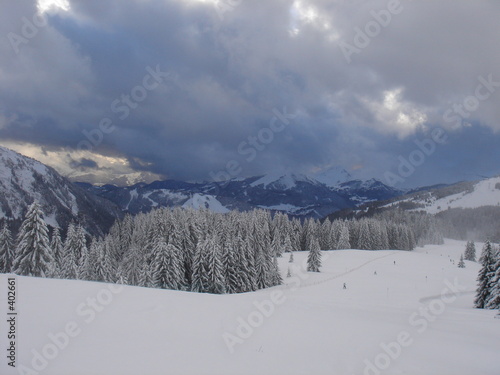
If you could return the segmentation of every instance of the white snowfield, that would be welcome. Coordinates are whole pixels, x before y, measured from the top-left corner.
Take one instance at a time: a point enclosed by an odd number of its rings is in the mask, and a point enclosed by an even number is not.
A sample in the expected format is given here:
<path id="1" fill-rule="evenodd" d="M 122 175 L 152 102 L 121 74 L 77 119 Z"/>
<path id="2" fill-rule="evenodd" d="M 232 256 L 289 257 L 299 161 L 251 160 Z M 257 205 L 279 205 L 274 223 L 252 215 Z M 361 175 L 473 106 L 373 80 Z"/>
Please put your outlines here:
<path id="1" fill-rule="evenodd" d="M 465 247 L 465 242 L 447 240 L 444 246 L 426 246 L 413 252 L 393 251 L 362 251 L 352 250 L 323 252 L 322 273 L 314 274 L 291 269 L 293 276 L 285 279 L 286 285 L 239 295 L 212 295 L 118 286 L 98 283 L 17 277 L 18 342 L 17 351 L 17 370 L 6 366 L 6 340 L 7 276 L 2 274 L 0 286 L 2 321 L 0 374 L 86 375 L 245 374 L 319 374 L 340 375 L 361 374 L 450 375 L 500 375 L 500 319 L 494 319 L 496 312 L 472 308 L 479 264 L 466 261 L 466 269 L 457 268 L 458 260 Z M 279 259 L 284 278 L 290 265 L 288 256 Z M 296 267 L 308 256 L 306 252 L 294 253 Z"/>
<path id="2" fill-rule="evenodd" d="M 467 193 L 461 193 L 442 198 L 434 201 L 425 210 L 430 213 L 434 214 L 448 209 L 448 207 L 453 208 L 475 208 L 485 206 L 496 206 L 500 205 L 500 189 L 496 187 L 500 182 L 500 177 L 496 177 L 494 178 L 486 179 L 475 184 L 473 192 Z"/>
<path id="3" fill-rule="evenodd" d="M 385 206 L 388 207 L 393 206 L 401 202 L 413 202 L 425 205 L 425 207 L 416 209 L 418 211 L 423 210 L 431 214 L 435 214 L 446 210 L 449 208 L 476 208 L 486 206 L 500 206 L 500 189 L 496 187 L 500 185 L 500 177 L 494 177 L 477 182 L 474 186 L 472 192 L 463 192 L 438 199 L 429 195 L 425 200 L 409 198 L 391 203 Z"/>

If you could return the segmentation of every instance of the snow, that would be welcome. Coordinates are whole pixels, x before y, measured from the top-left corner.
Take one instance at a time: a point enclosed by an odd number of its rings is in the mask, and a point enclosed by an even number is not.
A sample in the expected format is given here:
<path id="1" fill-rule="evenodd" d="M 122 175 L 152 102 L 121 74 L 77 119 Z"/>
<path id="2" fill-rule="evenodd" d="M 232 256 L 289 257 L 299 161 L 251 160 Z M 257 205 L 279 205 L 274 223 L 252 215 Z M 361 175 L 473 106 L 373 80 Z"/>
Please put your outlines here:
<path id="1" fill-rule="evenodd" d="M 277 172 L 275 173 L 270 173 L 264 176 L 250 184 L 250 186 L 255 187 L 261 185 L 265 188 L 269 185 L 277 183 L 285 190 L 290 189 L 296 186 L 296 181 L 294 175 L 290 173 Z"/>
<path id="2" fill-rule="evenodd" d="M 254 187 L 262 185 L 263 188 L 267 188 L 270 184 L 274 188 L 278 188 L 284 190 L 288 190 L 297 186 L 297 182 L 308 182 L 313 184 L 319 182 L 312 178 L 305 175 L 292 173 L 291 171 L 275 171 L 270 173 L 263 176 L 249 185 L 252 187 Z"/>
<path id="3" fill-rule="evenodd" d="M 344 169 L 340 167 L 332 167 L 311 176 L 313 179 L 330 187 L 335 187 L 341 183 L 346 182 L 352 179 L 352 176 Z"/>
<path id="4" fill-rule="evenodd" d="M 125 209 L 126 210 L 128 210 L 130 205 L 134 200 L 138 198 L 138 193 L 137 189 L 132 189 L 134 190 L 130 191 L 130 199 Z"/>
<path id="5" fill-rule="evenodd" d="M 495 188 L 495 184 L 500 184 L 500 177 L 492 178 L 481 181 L 476 184 L 473 191 L 469 193 L 465 192 L 453 195 L 436 200 L 426 207 L 426 211 L 434 214 L 448 209 L 448 207 L 453 208 L 475 208 L 485 206 L 500 205 L 500 189 Z"/>
<path id="6" fill-rule="evenodd" d="M 496 206 L 500 205 L 500 189 L 496 189 L 496 184 L 500 184 L 500 177 L 495 177 L 480 181 L 475 184 L 472 192 L 463 192 L 451 195 L 438 199 L 429 194 L 423 199 L 407 198 L 393 202 L 383 207 L 390 207 L 405 202 L 412 202 L 424 205 L 424 207 L 415 209 L 415 210 L 419 211 L 423 210 L 431 214 L 436 214 L 446 210 L 449 208 L 476 208 L 484 206 Z"/>
<path id="7" fill-rule="evenodd" d="M 264 206 L 262 205 L 257 207 L 270 210 L 275 210 L 284 211 L 290 213 L 297 212 L 295 211 L 303 209 L 303 207 L 300 207 L 289 204 L 286 204 L 282 203 L 282 204 L 270 206 Z"/>
<path id="8" fill-rule="evenodd" d="M 17 328 L 20 336 L 17 349 L 19 365 L 30 366 L 34 350 L 40 353 L 51 342 L 48 335 L 63 332 L 68 323 L 76 325 L 78 334 L 70 338 L 67 347 L 58 351 L 42 374 L 58 375 L 77 374 L 163 375 L 170 374 L 375 374 L 366 368 L 368 362 L 385 364 L 383 345 L 393 348 L 398 337 L 405 339 L 394 360 L 386 355 L 388 362 L 382 374 L 429 375 L 498 375 L 500 371 L 500 321 L 494 318 L 495 312 L 471 308 L 479 264 L 466 262 L 466 269 L 460 269 L 449 260 L 457 262 L 465 247 L 465 242 L 447 240 L 444 246 L 426 246 L 413 252 L 347 250 L 323 252 L 323 266 L 320 273 L 306 273 L 295 270 L 292 278 L 283 278 L 288 285 L 237 295 L 211 295 L 123 286 L 120 292 L 109 291 L 109 284 L 17 277 L 18 288 L 17 307 L 20 312 Z M 232 353 L 224 342 L 223 335 L 236 334 L 238 327 L 248 323 L 252 324 L 239 343 L 234 344 Z M 0 281 L 2 311 L 6 306 L 6 276 L 2 275 Z M 18 374 L 16 370 L 8 368 L 2 359 L 0 371 L 3 375 Z M 287 255 L 278 260 L 284 277 L 289 265 Z M 307 252 L 294 253 L 296 266 L 306 259 Z M 461 290 L 455 299 L 451 294 L 449 284 Z M 6 340 L 0 340 L 0 351 L 5 354 Z M 7 332 L 5 319 L 1 319 L 1 332 Z M 88 298 L 97 300 L 95 309 L 90 306 Z M 427 319 L 421 315 L 422 308 L 428 308 Z"/>
<path id="9" fill-rule="evenodd" d="M 196 193 L 189 199 L 184 203 L 182 207 L 187 208 L 193 208 L 198 210 L 201 209 L 208 209 L 213 212 L 218 213 L 228 213 L 230 210 L 223 206 L 214 196 L 210 195 L 204 195 Z"/>

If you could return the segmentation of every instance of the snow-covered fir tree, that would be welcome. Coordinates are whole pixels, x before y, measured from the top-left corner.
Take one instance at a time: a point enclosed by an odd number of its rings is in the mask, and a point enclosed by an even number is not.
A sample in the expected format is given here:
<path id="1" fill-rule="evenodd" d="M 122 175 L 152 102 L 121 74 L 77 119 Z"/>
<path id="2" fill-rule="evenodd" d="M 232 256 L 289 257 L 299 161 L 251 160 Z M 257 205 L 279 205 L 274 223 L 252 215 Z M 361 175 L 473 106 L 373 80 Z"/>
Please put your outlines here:
<path id="1" fill-rule="evenodd" d="M 313 239 L 311 242 L 310 248 L 307 260 L 307 271 L 310 272 L 320 272 L 321 262 L 321 253 L 319 244 L 317 240 Z"/>
<path id="2" fill-rule="evenodd" d="M 479 272 L 477 280 L 478 282 L 478 286 L 474 303 L 476 308 L 485 308 L 491 295 L 492 280 L 495 274 L 494 271 L 494 267 L 496 263 L 493 247 L 489 241 L 487 241 L 484 246 L 481 256 L 479 260 L 482 266 Z"/>
<path id="3" fill-rule="evenodd" d="M 197 244 L 197 251 L 193 263 L 192 290 L 196 292 L 206 293 L 221 294 L 226 293 L 225 284 L 225 280 L 223 272 L 223 267 L 221 259 L 221 251 L 220 246 L 217 242 L 215 236 L 211 236 Z"/>
<path id="4" fill-rule="evenodd" d="M 54 264 L 53 277 L 62 277 L 63 259 L 63 244 L 61 239 L 60 232 L 58 228 L 54 228 L 51 238 L 50 246 L 53 252 L 54 257 L 54 261 L 53 266 Z"/>
<path id="5" fill-rule="evenodd" d="M 16 254 L 13 265 L 13 269 L 14 273 L 27 276 L 50 277 L 52 276 L 54 257 L 50 248 L 47 225 L 43 219 L 43 214 L 40 205 L 35 201 L 28 209 L 26 217 L 21 226 L 18 235 Z"/>
<path id="6" fill-rule="evenodd" d="M 463 255 L 461 255 L 460 260 L 458 264 L 458 268 L 465 268 L 464 258 Z"/>
<path id="7" fill-rule="evenodd" d="M 466 247 L 464 255 L 464 259 L 467 260 L 475 262 L 476 260 L 476 252 L 475 243 L 472 241 L 468 241 Z"/>
<path id="8" fill-rule="evenodd" d="M 497 250 L 496 255 L 496 261 L 491 272 L 490 277 L 490 282 L 489 286 L 490 294 L 485 304 L 485 308 L 490 309 L 500 309 L 500 257 Z"/>
<path id="9" fill-rule="evenodd" d="M 12 266 L 14 259 L 15 254 L 14 250 L 14 246 L 11 233 L 6 222 L 0 231 L 0 273 L 8 273 L 12 271 Z"/>
<path id="10" fill-rule="evenodd" d="M 165 239 L 162 239 L 156 243 L 153 252 L 153 257 L 151 265 L 152 279 L 152 286 L 156 288 L 179 290 L 182 289 L 183 275 L 183 270 L 181 267 L 182 260 L 179 256 L 179 251 L 173 243 L 167 243 Z"/>
<path id="11" fill-rule="evenodd" d="M 337 244 L 336 249 L 349 249 L 351 248 L 350 239 L 349 229 L 348 225 L 344 222 L 341 223 L 339 238 Z"/>

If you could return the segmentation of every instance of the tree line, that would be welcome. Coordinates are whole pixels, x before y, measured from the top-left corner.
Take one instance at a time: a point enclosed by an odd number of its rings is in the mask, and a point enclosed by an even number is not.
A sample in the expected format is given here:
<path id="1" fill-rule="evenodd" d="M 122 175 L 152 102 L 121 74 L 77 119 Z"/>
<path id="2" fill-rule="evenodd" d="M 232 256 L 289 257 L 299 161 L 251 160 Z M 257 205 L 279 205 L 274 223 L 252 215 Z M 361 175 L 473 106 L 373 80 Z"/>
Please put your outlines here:
<path id="1" fill-rule="evenodd" d="M 264 210 L 219 214 L 204 210 L 161 208 L 142 215 L 128 216 L 114 224 L 107 235 L 99 238 L 88 236 L 81 225 L 69 224 L 63 240 L 58 228 L 49 229 L 43 219 L 43 212 L 38 204 L 34 203 L 30 207 L 14 241 L 9 229 L 5 222 L 0 232 L 0 272 L 11 272 L 21 275 L 120 283 L 138 286 L 219 294 L 247 292 L 282 284 L 282 279 L 277 259 L 287 252 L 310 250 L 308 261 L 308 270 L 318 272 L 321 265 L 321 250 L 350 249 L 378 250 L 387 249 L 412 250 L 432 228 L 430 223 L 423 230 L 421 221 L 403 220 L 399 217 L 393 221 L 389 218 L 366 218 L 359 220 L 320 221 L 311 219 L 301 221 L 281 213 L 272 214 Z M 434 240 L 442 241 L 442 237 Z"/>

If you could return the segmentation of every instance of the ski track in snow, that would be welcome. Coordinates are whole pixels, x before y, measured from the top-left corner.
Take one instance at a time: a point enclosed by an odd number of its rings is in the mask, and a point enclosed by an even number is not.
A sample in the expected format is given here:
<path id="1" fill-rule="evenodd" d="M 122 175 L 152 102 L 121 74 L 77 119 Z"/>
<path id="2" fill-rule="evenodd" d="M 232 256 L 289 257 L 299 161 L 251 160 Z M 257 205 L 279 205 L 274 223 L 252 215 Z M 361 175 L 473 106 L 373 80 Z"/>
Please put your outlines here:
<path id="1" fill-rule="evenodd" d="M 395 252 L 378 257 L 365 262 L 340 274 L 335 275 L 318 281 L 307 283 L 302 283 L 297 287 L 294 288 L 300 289 L 311 286 L 323 284 L 330 281 L 334 280 L 352 273 L 364 267 L 369 264 L 382 259 L 392 256 L 399 255 Z M 284 289 L 289 289 L 293 286 L 290 284 L 286 284 L 277 288 Z M 305 270 L 301 270 L 302 272 L 307 273 Z"/>

